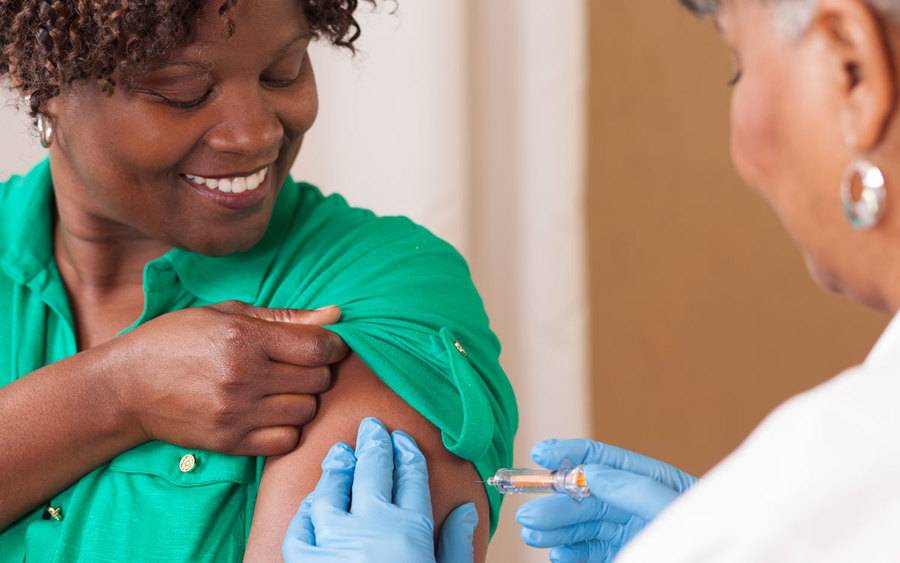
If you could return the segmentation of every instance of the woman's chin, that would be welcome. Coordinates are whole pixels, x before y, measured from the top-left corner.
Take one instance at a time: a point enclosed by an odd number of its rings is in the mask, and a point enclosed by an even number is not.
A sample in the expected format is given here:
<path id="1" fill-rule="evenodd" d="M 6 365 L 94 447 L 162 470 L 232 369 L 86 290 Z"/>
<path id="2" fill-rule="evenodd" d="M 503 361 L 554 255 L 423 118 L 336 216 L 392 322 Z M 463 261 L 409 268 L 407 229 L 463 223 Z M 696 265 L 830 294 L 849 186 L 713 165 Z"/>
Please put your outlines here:
<path id="1" fill-rule="evenodd" d="M 177 244 L 180 248 L 203 255 L 216 257 L 229 255 L 244 252 L 249 250 L 258 244 L 265 234 L 264 229 L 257 232 L 248 232 L 239 237 L 234 236 L 193 241 Z"/>
<path id="2" fill-rule="evenodd" d="M 838 275 L 824 267 L 808 254 L 804 252 L 804 258 L 811 277 L 818 286 L 827 291 L 838 294 L 844 295 L 850 299 L 867 307 L 878 311 L 891 312 L 897 309 L 888 302 L 885 295 L 870 284 L 851 283 L 843 282 Z"/>
<path id="3" fill-rule="evenodd" d="M 804 251 L 803 256 L 807 269 L 812 279 L 818 286 L 827 291 L 835 293 L 845 293 L 844 289 L 837 276 L 825 268 L 808 253 Z"/>

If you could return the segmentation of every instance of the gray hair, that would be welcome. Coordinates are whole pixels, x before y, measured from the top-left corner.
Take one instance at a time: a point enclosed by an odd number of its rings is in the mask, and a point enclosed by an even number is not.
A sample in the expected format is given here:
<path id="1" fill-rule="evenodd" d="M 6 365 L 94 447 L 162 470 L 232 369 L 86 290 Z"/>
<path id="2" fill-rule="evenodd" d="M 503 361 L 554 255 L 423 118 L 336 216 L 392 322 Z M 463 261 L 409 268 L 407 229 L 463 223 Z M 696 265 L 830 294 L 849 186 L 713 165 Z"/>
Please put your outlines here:
<path id="1" fill-rule="evenodd" d="M 801 33 L 809 24 L 815 15 L 817 0 L 757 0 L 770 2 L 775 5 L 775 23 L 778 29 L 788 33 Z M 682 4 L 695 14 L 703 16 L 713 16 L 717 13 L 722 0 L 679 0 Z M 900 19 L 900 0 L 866 0 L 868 4 L 881 13 L 885 15 Z"/>

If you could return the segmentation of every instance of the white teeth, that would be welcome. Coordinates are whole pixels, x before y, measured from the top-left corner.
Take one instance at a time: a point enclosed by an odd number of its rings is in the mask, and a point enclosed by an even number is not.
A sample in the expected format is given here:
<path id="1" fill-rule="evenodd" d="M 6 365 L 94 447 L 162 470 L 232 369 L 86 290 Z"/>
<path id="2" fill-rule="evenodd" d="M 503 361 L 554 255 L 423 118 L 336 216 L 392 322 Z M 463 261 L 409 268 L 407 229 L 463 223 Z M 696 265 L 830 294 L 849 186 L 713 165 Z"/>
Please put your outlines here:
<path id="1" fill-rule="evenodd" d="M 265 180 L 268 169 L 266 168 L 251 175 L 242 177 L 226 178 L 206 178 L 199 176 L 187 174 L 186 176 L 192 183 L 203 185 L 227 193 L 240 193 L 255 190 Z"/>

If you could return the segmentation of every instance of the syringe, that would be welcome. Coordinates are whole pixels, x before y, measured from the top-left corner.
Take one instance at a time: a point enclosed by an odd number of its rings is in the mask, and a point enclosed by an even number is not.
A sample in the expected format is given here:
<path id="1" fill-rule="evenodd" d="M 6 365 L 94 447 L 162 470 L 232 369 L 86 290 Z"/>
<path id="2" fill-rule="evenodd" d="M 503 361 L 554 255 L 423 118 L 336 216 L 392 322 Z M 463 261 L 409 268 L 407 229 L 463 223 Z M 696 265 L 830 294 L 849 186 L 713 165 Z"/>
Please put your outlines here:
<path id="1" fill-rule="evenodd" d="M 553 471 L 542 469 L 516 468 L 498 470 L 493 476 L 487 479 L 486 484 L 494 487 L 502 494 L 533 494 L 564 493 L 579 501 L 590 494 L 582 465 L 572 467 L 568 466 Z"/>

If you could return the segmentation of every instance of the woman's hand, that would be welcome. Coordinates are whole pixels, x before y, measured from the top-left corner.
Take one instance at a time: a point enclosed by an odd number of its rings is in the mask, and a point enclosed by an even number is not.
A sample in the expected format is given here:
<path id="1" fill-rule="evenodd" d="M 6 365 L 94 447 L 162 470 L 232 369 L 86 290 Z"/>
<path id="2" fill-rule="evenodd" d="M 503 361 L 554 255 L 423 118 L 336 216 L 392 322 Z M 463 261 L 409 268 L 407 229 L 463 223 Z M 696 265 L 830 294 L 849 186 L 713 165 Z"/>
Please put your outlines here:
<path id="1" fill-rule="evenodd" d="M 478 519 L 474 503 L 463 504 L 450 513 L 443 524 L 436 555 L 434 543 L 434 526 L 426 460 L 412 438 L 399 430 L 391 433 L 375 418 L 366 418 L 360 424 L 355 451 L 343 443 L 335 443 L 322 463 L 322 476 L 316 488 L 301 504 L 287 531 L 282 550 L 285 562 L 349 562 L 356 563 L 389 561 L 447 563 L 464 563 L 473 561 L 473 535 Z"/>
<path id="2" fill-rule="evenodd" d="M 531 547 L 552 548 L 550 558 L 554 563 L 575 562 L 608 563 L 648 523 L 695 482 L 695 478 L 670 465 L 645 456 L 598 442 L 577 439 L 573 440 L 548 440 L 537 444 L 532 451 L 532 458 L 539 464 L 549 469 L 558 469 L 564 460 L 576 465 L 584 464 L 585 476 L 591 495 L 579 502 L 565 495 L 549 495 L 526 503 L 517 511 L 516 519 L 522 526 L 522 539 Z"/>
<path id="3" fill-rule="evenodd" d="M 317 407 L 317 394 L 324 392 L 331 384 L 330 366 L 345 358 L 350 351 L 337 335 L 319 326 L 339 322 L 340 308 L 332 307 L 316 311 L 259 308 L 236 302 L 225 302 L 213 306 L 187 309 L 163 315 L 114 340 L 95 349 L 103 354 L 103 364 L 127 421 L 141 430 L 144 440 L 161 440 L 191 448 L 200 448 L 229 454 L 271 456 L 285 453 L 296 447 L 302 426 L 314 418 Z"/>

